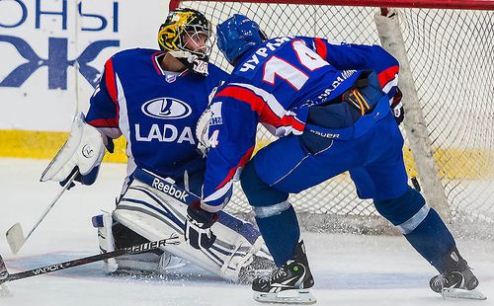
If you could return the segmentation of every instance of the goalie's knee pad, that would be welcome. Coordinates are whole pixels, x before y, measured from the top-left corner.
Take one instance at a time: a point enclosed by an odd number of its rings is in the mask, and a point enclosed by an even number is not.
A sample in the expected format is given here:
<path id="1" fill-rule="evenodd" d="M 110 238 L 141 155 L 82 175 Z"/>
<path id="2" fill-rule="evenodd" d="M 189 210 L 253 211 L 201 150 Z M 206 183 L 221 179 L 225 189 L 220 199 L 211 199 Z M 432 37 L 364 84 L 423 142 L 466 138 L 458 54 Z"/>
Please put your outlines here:
<path id="1" fill-rule="evenodd" d="M 128 189 L 122 197 L 113 215 L 118 222 L 150 241 L 156 241 L 175 233 L 182 236 L 184 232 L 187 213 L 187 203 L 197 197 L 175 185 L 171 180 L 161 178 L 149 172 L 138 169 Z M 218 238 L 210 249 L 193 249 L 188 243 L 166 246 L 164 250 L 189 261 L 226 279 L 237 281 L 241 268 L 248 266 L 252 262 L 254 255 L 262 247 L 262 239 L 259 239 L 260 234 L 252 225 L 226 213 L 222 213 L 218 221 L 210 228 Z"/>

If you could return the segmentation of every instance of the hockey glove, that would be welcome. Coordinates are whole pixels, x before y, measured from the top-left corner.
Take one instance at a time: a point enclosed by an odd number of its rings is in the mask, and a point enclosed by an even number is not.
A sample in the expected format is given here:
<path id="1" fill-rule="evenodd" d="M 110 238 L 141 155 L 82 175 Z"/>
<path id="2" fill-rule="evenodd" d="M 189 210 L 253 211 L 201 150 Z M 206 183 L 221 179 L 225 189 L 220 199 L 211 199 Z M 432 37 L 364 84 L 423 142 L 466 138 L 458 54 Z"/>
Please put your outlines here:
<path id="1" fill-rule="evenodd" d="M 75 167 L 67 178 L 59 182 L 60 186 L 64 187 L 75 172 L 79 172 L 78 173 L 75 177 L 73 182 L 71 182 L 67 189 L 68 191 L 76 185 L 74 182 L 78 182 L 83 185 L 92 185 L 95 181 L 98 175 L 99 171 L 99 166 L 94 167 L 89 173 L 85 175 L 81 175 L 79 171 L 78 167 Z"/>
<path id="2" fill-rule="evenodd" d="M 44 171 L 40 180 L 43 182 L 50 180 L 60 182 L 65 185 L 67 181 L 75 172 L 79 173 L 74 180 L 88 185 L 94 183 L 102 160 L 105 153 L 105 146 L 103 136 L 96 128 L 86 123 L 84 115 L 81 113 L 75 117 L 72 125 L 71 132 L 68 139 Z"/>
<path id="3" fill-rule="evenodd" d="M 393 96 L 392 101 L 390 104 L 391 109 L 393 112 L 396 121 L 398 125 L 400 125 L 404 119 L 404 112 L 403 105 L 401 101 L 403 96 L 401 91 L 398 87 L 395 95 Z"/>
<path id="4" fill-rule="evenodd" d="M 207 249 L 211 247 L 216 240 L 216 236 L 212 232 L 210 228 L 218 219 L 218 213 L 211 213 L 204 210 L 200 207 L 200 201 L 195 201 L 187 208 L 187 217 L 185 225 L 185 238 L 192 247 L 196 249 Z"/>

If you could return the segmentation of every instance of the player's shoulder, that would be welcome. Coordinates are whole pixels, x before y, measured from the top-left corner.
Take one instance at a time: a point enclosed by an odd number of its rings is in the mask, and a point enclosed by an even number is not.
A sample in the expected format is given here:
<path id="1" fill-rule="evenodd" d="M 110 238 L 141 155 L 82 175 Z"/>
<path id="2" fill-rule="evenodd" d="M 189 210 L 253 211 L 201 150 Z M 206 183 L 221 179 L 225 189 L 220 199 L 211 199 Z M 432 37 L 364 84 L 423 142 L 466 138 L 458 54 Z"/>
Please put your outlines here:
<path id="1" fill-rule="evenodd" d="M 338 41 L 329 37 L 317 36 L 297 36 L 293 39 L 304 41 L 305 42 L 307 46 L 316 48 L 315 47 L 319 44 L 326 44 L 330 46 L 335 46 L 346 45 L 347 43 L 340 41 Z"/>
<path id="2" fill-rule="evenodd" d="M 279 37 L 271 38 L 256 46 L 244 53 L 240 58 L 232 73 L 233 74 L 242 75 L 247 78 L 255 78 L 257 73 L 264 64 L 264 62 L 268 60 L 275 54 L 276 54 L 291 42 L 295 38 L 292 36 L 285 36 Z"/>
<path id="3" fill-rule="evenodd" d="M 267 39 L 263 44 L 263 46 L 268 48 L 269 50 L 273 50 L 279 47 L 296 39 L 296 36 L 279 36 L 281 37 L 276 37 Z"/>
<path id="4" fill-rule="evenodd" d="M 314 41 L 321 38 L 306 36 L 297 36 L 293 37 L 293 40 L 303 41 L 307 44 L 310 45 L 314 44 Z"/>

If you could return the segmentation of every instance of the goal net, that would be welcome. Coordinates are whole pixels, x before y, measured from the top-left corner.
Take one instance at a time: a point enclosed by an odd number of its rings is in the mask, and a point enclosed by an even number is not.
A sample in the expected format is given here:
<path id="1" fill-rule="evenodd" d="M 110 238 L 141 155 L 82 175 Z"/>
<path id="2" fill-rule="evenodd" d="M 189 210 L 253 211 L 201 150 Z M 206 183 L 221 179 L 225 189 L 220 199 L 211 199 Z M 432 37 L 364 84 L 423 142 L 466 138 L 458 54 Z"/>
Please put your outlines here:
<path id="1" fill-rule="evenodd" d="M 406 111 L 405 125 L 401 127 L 406 140 L 404 151 L 409 177 L 417 176 L 426 198 L 431 206 L 435 207 L 448 219 L 453 221 L 461 219 L 481 223 L 494 224 L 494 32 L 494 1 L 404 1 L 357 1 L 361 7 L 350 6 L 353 1 L 330 1 L 277 0 L 273 1 L 172 1 L 171 8 L 178 6 L 193 8 L 205 13 L 215 26 L 235 13 L 244 14 L 256 21 L 270 37 L 290 35 L 319 36 L 335 41 L 368 44 L 387 44 L 381 39 L 388 34 L 378 30 L 375 14 L 381 15 L 382 7 L 401 7 L 394 10 L 398 13 L 398 24 L 391 28 L 402 42 L 388 43 L 402 48 L 403 53 L 401 57 L 390 51 L 399 59 L 402 70 L 400 77 L 400 88 L 406 87 L 403 100 Z M 371 201 L 358 199 L 350 176 L 346 173 L 298 194 L 292 195 L 290 200 L 298 212 L 321 216 L 339 216 L 370 217 L 378 215 Z M 250 208 L 238 185 L 228 209 L 233 212 L 249 212 Z M 211 61 L 230 72 L 231 68 L 215 46 Z M 274 139 L 261 128 L 258 134 L 258 145 L 262 146 Z M 409 68 L 409 80 L 403 69 Z"/>

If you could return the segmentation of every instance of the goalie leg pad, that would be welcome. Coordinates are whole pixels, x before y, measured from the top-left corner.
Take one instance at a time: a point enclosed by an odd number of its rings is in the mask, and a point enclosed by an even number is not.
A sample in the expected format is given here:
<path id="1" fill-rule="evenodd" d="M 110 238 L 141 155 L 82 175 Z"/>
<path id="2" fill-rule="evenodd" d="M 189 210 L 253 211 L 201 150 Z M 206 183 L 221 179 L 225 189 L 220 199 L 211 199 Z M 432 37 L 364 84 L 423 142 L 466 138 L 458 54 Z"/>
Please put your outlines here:
<path id="1" fill-rule="evenodd" d="M 127 191 L 122 197 L 113 215 L 116 220 L 133 231 L 151 241 L 158 240 L 173 233 L 184 234 L 187 206 L 196 196 L 174 185 L 170 179 L 163 179 L 149 172 L 137 169 L 134 178 Z M 252 225 L 224 212 L 220 218 L 211 228 L 217 238 L 210 249 L 195 249 L 185 243 L 175 246 L 167 246 L 164 250 L 193 263 L 228 280 L 237 281 L 242 268 L 251 264 L 255 255 L 262 245 L 254 243 L 259 239 L 260 235 Z"/>
<path id="2" fill-rule="evenodd" d="M 107 213 L 103 213 L 103 214 L 95 216 L 92 219 L 93 226 L 97 229 L 98 239 L 100 251 L 101 253 L 105 253 L 115 251 L 115 243 L 112 230 L 113 222 L 111 215 Z M 118 265 L 115 258 L 104 259 L 104 271 L 107 273 L 113 273 L 118 269 Z"/>
<path id="3" fill-rule="evenodd" d="M 133 255 L 126 255 L 104 260 L 104 270 L 107 274 L 116 272 L 133 274 L 148 273 L 165 273 L 172 266 L 178 265 L 181 261 L 177 258 L 172 258 L 172 254 L 158 250 L 158 251 Z M 131 246 L 148 242 L 149 241 L 133 232 L 129 229 L 118 223 L 114 222 L 112 216 L 108 213 L 103 213 L 92 218 L 93 225 L 98 231 L 99 248 L 102 253 L 111 252 L 117 249 L 126 248 Z"/>

